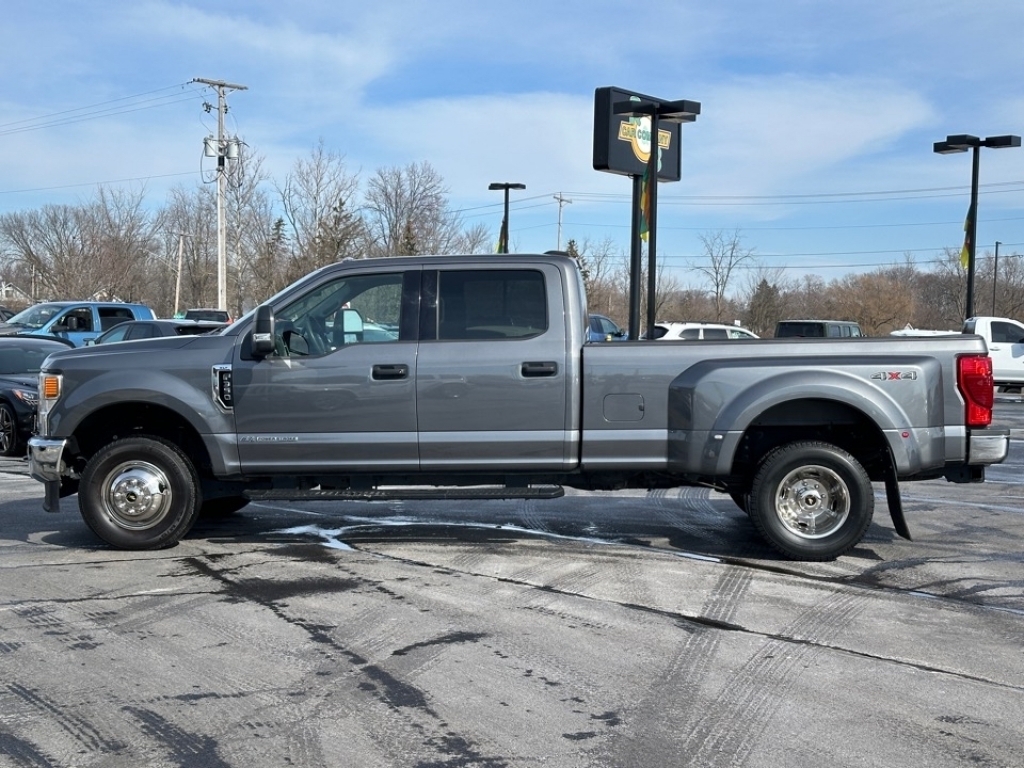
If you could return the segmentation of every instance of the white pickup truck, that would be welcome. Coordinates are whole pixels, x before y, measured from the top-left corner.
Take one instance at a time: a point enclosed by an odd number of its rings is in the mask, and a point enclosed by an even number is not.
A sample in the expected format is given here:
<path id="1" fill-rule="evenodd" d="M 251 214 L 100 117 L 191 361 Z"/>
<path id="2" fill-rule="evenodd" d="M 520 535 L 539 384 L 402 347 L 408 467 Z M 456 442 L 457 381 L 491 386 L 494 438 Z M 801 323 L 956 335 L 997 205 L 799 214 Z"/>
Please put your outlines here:
<path id="1" fill-rule="evenodd" d="M 967 319 L 963 327 L 963 333 L 977 334 L 985 339 L 993 365 L 993 375 L 995 386 L 1004 390 L 1020 391 L 1024 384 L 1024 324 L 1010 318 L 981 316 Z"/>
<path id="2" fill-rule="evenodd" d="M 1009 318 L 989 316 L 980 316 L 967 319 L 964 323 L 961 331 L 949 330 L 930 330 L 907 328 L 891 332 L 893 336 L 912 336 L 916 337 L 944 335 L 975 334 L 984 338 L 989 354 L 992 359 L 994 384 L 999 390 L 1019 392 L 1024 388 L 1024 323 Z"/>

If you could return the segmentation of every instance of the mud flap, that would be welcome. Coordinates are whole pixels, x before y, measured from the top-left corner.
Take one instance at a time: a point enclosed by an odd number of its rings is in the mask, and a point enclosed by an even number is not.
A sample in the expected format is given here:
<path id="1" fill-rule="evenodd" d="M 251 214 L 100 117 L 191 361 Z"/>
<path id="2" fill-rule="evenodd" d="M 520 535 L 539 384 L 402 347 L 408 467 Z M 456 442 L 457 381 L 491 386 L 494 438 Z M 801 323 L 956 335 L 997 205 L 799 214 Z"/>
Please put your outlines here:
<path id="1" fill-rule="evenodd" d="M 908 540 L 913 540 L 903 513 L 900 492 L 893 459 L 889 456 L 884 468 L 884 478 L 888 507 L 895 530 L 898 535 Z"/>
<path id="2" fill-rule="evenodd" d="M 44 511 L 52 513 L 60 513 L 60 480 L 48 480 L 43 482 L 44 488 L 44 494 L 43 507 Z"/>

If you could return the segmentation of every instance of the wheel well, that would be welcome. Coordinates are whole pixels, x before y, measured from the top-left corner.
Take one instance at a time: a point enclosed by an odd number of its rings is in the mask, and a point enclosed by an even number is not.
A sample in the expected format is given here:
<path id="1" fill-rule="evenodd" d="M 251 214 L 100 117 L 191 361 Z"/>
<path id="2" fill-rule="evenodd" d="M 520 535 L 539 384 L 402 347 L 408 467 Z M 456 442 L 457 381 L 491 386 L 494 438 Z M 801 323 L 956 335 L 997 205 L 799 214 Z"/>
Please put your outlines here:
<path id="1" fill-rule="evenodd" d="M 91 414 L 78 425 L 74 435 L 79 470 L 89 458 L 101 448 L 117 439 L 137 435 L 147 435 L 164 438 L 179 447 L 190 459 L 201 477 L 211 476 L 211 462 L 205 446 L 198 433 L 190 423 L 179 414 L 163 406 L 139 402 L 129 402 L 108 406 Z"/>
<path id="2" fill-rule="evenodd" d="M 799 401 L 783 403 L 767 410 L 749 425 L 740 442 L 733 463 L 733 475 L 748 483 L 761 459 L 775 447 L 798 440 L 818 440 L 830 443 L 845 450 L 858 459 L 872 480 L 882 480 L 884 468 L 888 460 L 888 445 L 881 430 L 862 412 L 846 404 L 829 400 L 804 399 Z"/>

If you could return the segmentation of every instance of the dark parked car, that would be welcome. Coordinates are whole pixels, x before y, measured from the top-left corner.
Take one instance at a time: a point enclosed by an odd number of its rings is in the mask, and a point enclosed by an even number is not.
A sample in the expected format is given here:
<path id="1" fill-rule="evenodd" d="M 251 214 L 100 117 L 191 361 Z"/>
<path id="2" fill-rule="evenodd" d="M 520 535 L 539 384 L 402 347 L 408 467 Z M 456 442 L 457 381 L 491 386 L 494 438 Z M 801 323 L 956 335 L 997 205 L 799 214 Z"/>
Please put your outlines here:
<path id="1" fill-rule="evenodd" d="M 816 338 L 845 338 L 860 337 L 864 335 L 858 323 L 851 321 L 819 320 L 784 320 L 777 323 L 775 331 L 775 338 L 797 337 Z"/>
<path id="2" fill-rule="evenodd" d="M 194 320 L 213 321 L 223 323 L 231 323 L 231 318 L 226 310 L 210 308 L 193 308 L 185 311 L 183 319 Z"/>
<path id="3" fill-rule="evenodd" d="M 105 332 L 95 339 L 91 344 L 98 344 L 161 337 L 199 335 L 219 330 L 225 327 L 226 323 L 180 319 L 156 319 L 124 322 Z"/>
<path id="4" fill-rule="evenodd" d="M 0 322 L 5 322 L 16 313 L 12 310 L 4 306 L 0 305 Z"/>
<path id="5" fill-rule="evenodd" d="M 16 456 L 24 451 L 27 440 L 33 430 L 38 388 L 38 373 L 42 363 L 48 355 L 75 346 L 66 340 L 34 337 L 0 337 L 0 456 Z"/>

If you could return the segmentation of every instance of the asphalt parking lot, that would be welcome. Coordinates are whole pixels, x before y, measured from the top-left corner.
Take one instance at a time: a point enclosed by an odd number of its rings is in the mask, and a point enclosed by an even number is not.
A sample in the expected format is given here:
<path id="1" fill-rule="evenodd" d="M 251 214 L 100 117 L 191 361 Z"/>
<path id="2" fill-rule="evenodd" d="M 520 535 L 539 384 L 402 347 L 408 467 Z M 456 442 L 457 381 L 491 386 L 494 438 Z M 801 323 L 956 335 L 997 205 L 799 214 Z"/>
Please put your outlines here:
<path id="1" fill-rule="evenodd" d="M 202 521 L 177 548 L 132 554 L 106 548 L 84 527 L 72 497 L 58 515 L 41 512 L 41 491 L 17 460 L 0 460 L 0 761 L 6 766 L 723 766 L 1021 766 L 1024 753 L 1024 403 L 1005 396 L 997 406 L 997 423 L 1015 429 L 1010 459 L 989 471 L 986 484 L 963 486 L 937 481 L 903 484 L 904 505 L 914 541 L 895 537 L 880 487 L 875 520 L 861 546 L 833 563 L 793 563 L 774 557 L 728 497 L 702 489 L 606 494 L 571 493 L 556 501 L 254 504 L 231 518 Z"/>

